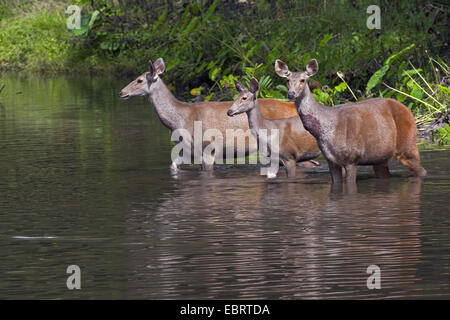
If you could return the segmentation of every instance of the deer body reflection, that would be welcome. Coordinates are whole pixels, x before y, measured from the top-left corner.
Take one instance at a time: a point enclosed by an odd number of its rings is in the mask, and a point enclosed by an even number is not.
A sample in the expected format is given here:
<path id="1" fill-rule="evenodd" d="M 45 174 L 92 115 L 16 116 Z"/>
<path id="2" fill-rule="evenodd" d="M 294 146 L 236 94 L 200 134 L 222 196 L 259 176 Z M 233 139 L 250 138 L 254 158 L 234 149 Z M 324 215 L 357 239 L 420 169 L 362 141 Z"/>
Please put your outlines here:
<path id="1" fill-rule="evenodd" d="M 420 179 L 407 181 L 383 181 L 375 180 L 360 184 L 360 193 L 335 192 L 326 181 L 325 177 L 271 182 L 249 172 L 234 170 L 199 175 L 193 172 L 183 172 L 174 183 L 174 187 L 156 211 L 148 211 L 144 204 L 134 204 L 134 229 L 144 237 L 150 236 L 154 245 L 133 255 L 134 265 L 147 270 L 145 289 L 172 298 L 186 297 L 197 298 L 251 298 L 262 299 L 273 298 L 356 297 L 367 297 L 369 292 L 366 286 L 366 268 L 373 264 L 381 266 L 383 292 L 371 292 L 371 297 L 383 294 L 390 296 L 401 295 L 403 291 L 418 290 L 416 270 L 421 256 L 420 227 L 420 195 L 422 183 Z"/>

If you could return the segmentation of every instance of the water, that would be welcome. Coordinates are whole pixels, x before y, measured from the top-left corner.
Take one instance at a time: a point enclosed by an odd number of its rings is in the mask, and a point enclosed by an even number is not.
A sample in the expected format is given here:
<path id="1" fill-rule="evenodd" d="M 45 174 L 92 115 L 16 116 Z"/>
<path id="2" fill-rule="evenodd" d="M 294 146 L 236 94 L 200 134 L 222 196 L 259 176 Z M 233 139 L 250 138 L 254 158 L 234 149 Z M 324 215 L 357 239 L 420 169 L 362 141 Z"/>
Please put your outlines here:
<path id="1" fill-rule="evenodd" d="M 420 143 L 423 165 L 430 173 L 424 182 L 410 177 L 406 169 L 393 160 L 392 166 L 393 178 L 388 181 L 376 180 L 370 168 L 360 168 L 357 193 L 331 189 L 327 168 L 322 158 L 320 168 L 300 171 L 296 180 L 287 180 L 282 173 L 271 182 L 259 175 L 259 168 L 254 166 L 223 167 L 212 173 L 200 172 L 198 167 L 187 167 L 176 175 L 170 174 L 170 133 L 160 123 L 148 101 L 142 97 L 120 102 L 116 94 L 129 80 L 60 77 L 49 79 L 30 78 L 24 79 L 10 76 L 0 79 L 6 86 L 0 98 L 0 299 L 32 298 L 47 299 L 161 299 L 252 298 L 269 299 L 336 298 L 450 298 L 450 213 L 448 207 L 450 191 L 450 148 L 441 148 L 426 142 Z M 369 265 L 378 265 L 381 270 L 381 290 L 368 290 L 366 269 Z M 81 268 L 81 290 L 68 290 L 66 268 L 74 264 Z"/>

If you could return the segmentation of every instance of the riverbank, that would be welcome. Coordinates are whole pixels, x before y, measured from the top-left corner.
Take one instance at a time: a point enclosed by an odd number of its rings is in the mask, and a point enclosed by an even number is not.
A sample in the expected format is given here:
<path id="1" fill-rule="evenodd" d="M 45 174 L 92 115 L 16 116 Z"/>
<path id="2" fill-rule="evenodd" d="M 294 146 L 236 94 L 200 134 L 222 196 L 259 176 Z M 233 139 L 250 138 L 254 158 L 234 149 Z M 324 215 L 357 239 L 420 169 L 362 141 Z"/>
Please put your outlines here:
<path id="1" fill-rule="evenodd" d="M 66 74 L 102 74 L 131 80 L 146 70 L 148 60 L 164 57 L 167 67 L 164 79 L 179 97 L 185 100 L 230 100 L 235 93 L 233 80 L 238 79 L 247 84 L 253 75 L 260 81 L 262 97 L 284 98 L 287 90 L 285 81 L 274 74 L 273 63 L 278 58 L 299 70 L 313 57 L 319 61 L 320 71 L 314 78 L 318 85 L 314 92 L 317 99 L 327 106 L 373 97 L 393 97 L 405 104 L 415 115 L 419 125 L 427 124 L 449 110 L 449 49 L 446 40 L 449 36 L 448 20 L 450 7 L 442 1 L 434 1 L 425 5 L 420 1 L 398 1 L 394 3 L 381 3 L 381 29 L 367 29 L 367 8 L 370 1 L 338 1 L 331 3 L 319 1 L 266 1 L 237 3 L 237 1 L 189 1 L 179 2 L 154 1 L 137 4 L 133 1 L 74 1 L 81 9 L 80 29 L 67 30 L 67 2 L 57 0 L 45 2 L 36 1 L 6 0 L 0 14 L 0 72 L 38 73 L 47 75 Z"/>

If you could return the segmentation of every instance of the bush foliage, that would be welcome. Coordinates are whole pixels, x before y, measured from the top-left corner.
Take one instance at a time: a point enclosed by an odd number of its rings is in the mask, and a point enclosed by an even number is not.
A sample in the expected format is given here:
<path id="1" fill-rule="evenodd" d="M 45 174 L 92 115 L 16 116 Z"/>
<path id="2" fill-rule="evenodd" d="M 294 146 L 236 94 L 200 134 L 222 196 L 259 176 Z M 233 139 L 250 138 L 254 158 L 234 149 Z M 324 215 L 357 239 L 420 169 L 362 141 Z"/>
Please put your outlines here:
<path id="1" fill-rule="evenodd" d="M 375 96 L 391 96 L 400 100 L 415 112 L 422 115 L 428 112 L 434 115 L 448 107 L 449 13 L 448 1 L 388 0 L 331 0 L 257 0 L 251 1 L 223 0 L 136 1 L 128 0 L 74 0 L 82 9 L 81 30 L 66 30 L 65 17 L 66 1 L 50 1 L 43 7 L 38 7 L 39 1 L 3 0 L 5 4 L 0 12 L 0 70 L 24 69 L 49 73 L 60 72 L 100 72 L 132 78 L 145 71 L 148 61 L 163 57 L 166 62 L 167 72 L 164 78 L 177 95 L 187 100 L 196 98 L 220 100 L 233 98 L 233 78 L 246 82 L 253 76 L 260 80 L 262 97 L 284 98 L 286 92 L 285 81 L 275 75 L 273 65 L 276 58 L 286 62 L 292 70 L 301 70 L 312 57 L 318 59 L 320 70 L 314 80 L 321 84 L 313 92 L 322 103 L 329 105 Z M 368 16 L 367 7 L 375 3 L 381 7 L 381 29 L 369 30 L 366 25 Z"/>

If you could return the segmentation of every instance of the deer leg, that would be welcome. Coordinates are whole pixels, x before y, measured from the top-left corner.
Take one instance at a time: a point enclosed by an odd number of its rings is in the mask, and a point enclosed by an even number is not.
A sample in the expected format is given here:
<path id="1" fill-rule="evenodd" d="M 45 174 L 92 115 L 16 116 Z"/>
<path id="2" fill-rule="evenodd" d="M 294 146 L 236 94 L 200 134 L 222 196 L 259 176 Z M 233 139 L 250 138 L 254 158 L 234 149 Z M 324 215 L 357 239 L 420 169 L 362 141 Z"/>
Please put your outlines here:
<path id="1" fill-rule="evenodd" d="M 346 190 L 346 194 L 349 195 L 353 195 L 358 193 L 357 185 L 356 182 L 352 182 L 354 183 L 347 183 L 345 184 Z"/>
<path id="2" fill-rule="evenodd" d="M 209 163 L 202 162 L 202 163 L 201 167 L 203 171 L 213 171 L 214 169 L 214 168 L 213 164 L 209 164 Z"/>
<path id="3" fill-rule="evenodd" d="M 214 164 L 215 156 L 215 152 L 210 153 L 212 154 L 204 154 L 202 158 L 202 164 L 201 166 L 203 171 L 210 171 L 214 170 Z"/>
<path id="4" fill-rule="evenodd" d="M 292 159 L 291 160 L 285 161 L 284 164 L 286 168 L 287 176 L 289 178 L 295 178 L 296 174 L 296 161 Z"/>
<path id="5" fill-rule="evenodd" d="M 373 167 L 375 174 L 377 178 L 383 178 L 381 179 L 389 178 L 391 175 L 389 171 L 388 165 L 388 161 L 385 162 L 377 165 L 373 165 Z"/>
<path id="6" fill-rule="evenodd" d="M 349 164 L 345 166 L 346 174 L 346 183 L 349 184 L 355 184 L 356 182 L 357 170 L 357 166 L 354 164 Z"/>
<path id="7" fill-rule="evenodd" d="M 176 159 L 177 160 L 176 158 L 174 161 L 173 160 L 170 166 L 170 169 L 174 171 L 177 171 L 178 169 L 178 165 L 182 164 L 181 163 L 177 163 Z"/>
<path id="8" fill-rule="evenodd" d="M 271 179 L 272 178 L 276 178 L 278 170 L 279 169 L 276 169 L 269 165 L 267 168 L 267 178 Z"/>
<path id="9" fill-rule="evenodd" d="M 178 170 L 178 166 L 182 165 L 183 163 L 183 158 L 181 156 L 177 156 L 172 162 L 170 166 L 170 169 L 174 171 L 177 171 Z"/>
<path id="10" fill-rule="evenodd" d="M 179 151 L 178 154 L 171 153 L 172 162 L 169 168 L 173 171 L 178 171 L 180 165 L 185 164 L 189 164 L 191 160 L 192 161 L 193 161 L 193 157 L 187 157 L 187 159 L 185 159 L 185 151 L 188 151 L 190 147 L 187 141 L 183 140 L 176 143 L 176 147 Z M 175 146 L 172 150 L 172 152 L 175 148 Z"/>
<path id="11" fill-rule="evenodd" d="M 265 151 L 267 152 L 260 151 L 265 159 L 271 159 L 271 161 L 266 167 L 266 172 L 267 178 L 271 179 L 272 178 L 276 178 L 277 174 L 279 170 L 279 166 L 273 166 L 272 159 L 273 154 L 271 152 L 269 148 Z M 284 161 L 278 158 L 280 163 L 284 166 L 286 166 Z"/>
<path id="12" fill-rule="evenodd" d="M 332 179 L 332 183 L 342 183 L 342 168 L 336 164 L 330 161 L 328 161 L 329 168 L 331 175 Z"/>

